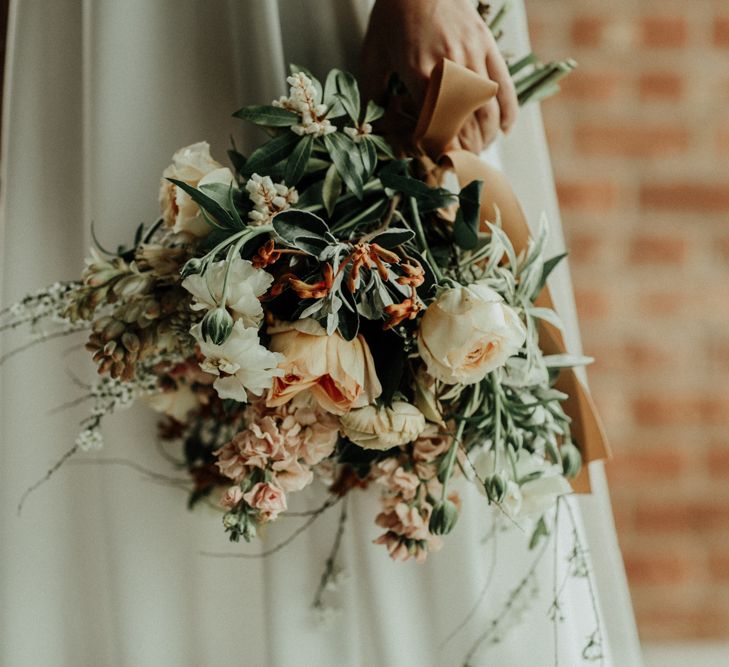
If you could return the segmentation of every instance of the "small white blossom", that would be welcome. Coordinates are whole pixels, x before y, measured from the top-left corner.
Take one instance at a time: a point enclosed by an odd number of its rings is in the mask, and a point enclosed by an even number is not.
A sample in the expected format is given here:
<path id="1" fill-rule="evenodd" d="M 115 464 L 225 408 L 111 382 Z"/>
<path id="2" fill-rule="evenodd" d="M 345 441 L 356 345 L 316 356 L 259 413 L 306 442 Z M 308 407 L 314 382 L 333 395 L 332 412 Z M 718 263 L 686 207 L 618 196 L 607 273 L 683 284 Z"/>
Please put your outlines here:
<path id="1" fill-rule="evenodd" d="M 553 464 L 540 455 L 521 449 L 515 454 L 516 460 L 513 467 L 505 460 L 506 454 L 501 452 L 498 471 L 493 450 L 484 450 L 475 461 L 475 470 L 481 480 L 497 473 L 501 474 L 507 481 L 506 495 L 502 503 L 503 510 L 514 520 L 535 520 L 553 506 L 559 496 L 569 493 L 572 489 L 563 474 L 561 466 Z"/>
<path id="2" fill-rule="evenodd" d="M 274 183 L 269 176 L 261 176 L 254 173 L 245 185 L 255 209 L 249 213 L 249 219 L 253 225 L 260 225 L 270 223 L 274 215 L 289 208 L 298 201 L 298 193 L 295 188 L 289 188 L 283 183 Z"/>
<path id="3" fill-rule="evenodd" d="M 361 142 L 365 136 L 372 134 L 372 125 L 369 123 L 364 123 L 357 127 L 345 127 L 343 131 L 356 143 Z"/>
<path id="4" fill-rule="evenodd" d="M 252 262 L 236 257 L 232 258 L 229 271 L 226 307 L 230 309 L 235 319 L 242 319 L 244 324 L 248 326 L 258 325 L 263 317 L 263 311 L 259 298 L 271 285 L 273 278 L 267 271 L 253 267 Z M 182 286 L 193 295 L 192 310 L 196 311 L 213 309 L 221 302 L 227 263 L 224 259 L 209 265 L 205 273 L 190 275 L 182 282 Z"/>
<path id="5" fill-rule="evenodd" d="M 308 76 L 301 72 L 288 76 L 287 81 L 290 86 L 289 97 L 283 96 L 273 102 L 273 105 L 297 113 L 301 118 L 301 123 L 292 126 L 292 131 L 300 135 L 312 135 L 319 137 L 336 131 L 336 127 L 325 117 L 328 107 L 317 100 L 317 92 Z"/>
<path id="6" fill-rule="evenodd" d="M 98 427 L 91 427 L 80 432 L 76 439 L 75 445 L 82 451 L 92 451 L 101 449 L 103 445 L 103 437 Z"/>
<path id="7" fill-rule="evenodd" d="M 284 371 L 276 366 L 284 360 L 283 355 L 270 351 L 260 344 L 257 327 L 245 327 L 240 319 L 237 320 L 227 341 L 219 345 L 203 340 L 199 324 L 192 327 L 191 333 L 197 341 L 204 359 L 200 366 L 203 371 L 218 376 L 213 385 L 221 399 L 232 399 L 242 403 L 248 400 L 248 390 L 255 395 L 260 395 L 272 386 L 273 377 L 282 376 Z"/>

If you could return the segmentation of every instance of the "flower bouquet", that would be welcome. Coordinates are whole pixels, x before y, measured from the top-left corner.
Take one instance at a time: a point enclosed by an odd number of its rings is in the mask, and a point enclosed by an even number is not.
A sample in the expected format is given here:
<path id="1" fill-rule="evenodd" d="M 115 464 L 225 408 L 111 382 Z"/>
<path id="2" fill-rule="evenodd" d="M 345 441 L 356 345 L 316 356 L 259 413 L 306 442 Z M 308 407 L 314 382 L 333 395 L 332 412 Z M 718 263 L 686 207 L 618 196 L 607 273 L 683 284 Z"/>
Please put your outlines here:
<path id="1" fill-rule="evenodd" d="M 516 523 L 530 522 L 536 539 L 547 531 L 543 515 L 579 473 L 583 459 L 600 455 L 602 444 L 588 397 L 571 369 L 590 360 L 567 354 L 545 284 L 563 256 L 545 258 L 546 223 L 531 237 L 516 199 L 501 175 L 469 154 L 448 149 L 461 121 L 496 92 L 494 84 L 445 60 L 435 71 L 414 133 L 387 138 L 373 130 L 385 111 L 371 101 L 363 105 L 355 77 L 333 69 L 322 84 L 305 68 L 291 67 L 289 94 L 265 106 L 247 106 L 235 115 L 264 129 L 269 139 L 248 156 L 230 149 L 230 168 L 214 161 L 204 141 L 179 150 L 164 173 L 160 193 L 161 216 L 153 226 L 139 228 L 131 245 L 115 252 L 93 249 L 80 281 L 53 284 L 3 311 L 3 328 L 32 325 L 38 340 L 79 331 L 89 332 L 86 346 L 101 376 L 89 392 L 94 405 L 70 454 L 102 445 L 101 422 L 106 415 L 141 398 L 162 414 L 161 437 L 180 445 L 191 481 L 190 506 L 209 497 L 222 506 L 222 524 L 232 540 L 252 540 L 263 526 L 287 511 L 289 497 L 316 481 L 329 489 L 329 506 L 357 488 L 376 487 L 381 497 L 381 512 L 372 519 L 383 529 L 377 540 L 395 560 L 424 559 L 456 525 L 461 504 L 453 478 L 477 485 L 487 503 Z M 512 66 L 514 75 L 532 67 L 522 82 L 529 99 L 553 91 L 556 69 L 538 65 L 531 56 Z"/>

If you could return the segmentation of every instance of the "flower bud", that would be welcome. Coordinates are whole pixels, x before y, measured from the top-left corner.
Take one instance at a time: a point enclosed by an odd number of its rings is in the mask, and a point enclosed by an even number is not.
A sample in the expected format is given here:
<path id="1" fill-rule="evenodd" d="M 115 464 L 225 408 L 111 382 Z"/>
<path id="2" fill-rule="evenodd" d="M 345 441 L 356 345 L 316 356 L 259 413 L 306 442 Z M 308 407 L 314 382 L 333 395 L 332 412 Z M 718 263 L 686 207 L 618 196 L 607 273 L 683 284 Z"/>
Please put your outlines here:
<path id="1" fill-rule="evenodd" d="M 217 307 L 209 311 L 202 320 L 201 327 L 201 331 L 204 341 L 210 341 L 216 345 L 222 345 L 229 337 L 234 325 L 233 319 L 226 309 L 221 307 Z"/>
<path id="2" fill-rule="evenodd" d="M 429 531 L 434 535 L 444 535 L 450 533 L 456 525 L 458 518 L 458 510 L 455 504 L 451 501 L 447 499 L 436 504 L 432 512 L 429 522 Z"/>
<path id="3" fill-rule="evenodd" d="M 201 260 L 197 258 L 192 258 L 186 262 L 181 271 L 181 278 L 183 279 L 191 275 L 200 274 L 202 270 L 203 264 Z"/>
<path id="4" fill-rule="evenodd" d="M 569 478 L 573 478 L 579 473 L 582 466 L 582 458 L 580 453 L 576 446 L 572 443 L 567 443 L 560 448 L 560 453 L 562 461 L 562 466 L 564 475 Z"/>
<path id="5" fill-rule="evenodd" d="M 502 503 L 506 495 L 507 487 L 507 483 L 503 476 L 497 472 L 484 479 L 484 488 L 489 501 L 499 504 Z"/>

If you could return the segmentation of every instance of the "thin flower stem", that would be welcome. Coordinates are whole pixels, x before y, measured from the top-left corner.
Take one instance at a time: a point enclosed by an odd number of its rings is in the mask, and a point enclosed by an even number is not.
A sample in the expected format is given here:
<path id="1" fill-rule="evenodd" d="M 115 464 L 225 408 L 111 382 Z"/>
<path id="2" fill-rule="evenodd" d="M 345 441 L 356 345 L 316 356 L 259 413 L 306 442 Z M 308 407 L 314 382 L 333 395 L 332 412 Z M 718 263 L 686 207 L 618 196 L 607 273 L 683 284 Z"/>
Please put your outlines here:
<path id="1" fill-rule="evenodd" d="M 458 449 L 462 441 L 462 438 L 466 423 L 466 420 L 460 420 L 458 424 L 457 431 L 453 442 L 447 455 L 445 472 L 442 481 L 441 501 L 446 498 L 447 486 L 451 476 L 456 458 Z"/>
<path id="2" fill-rule="evenodd" d="M 413 197 L 409 197 L 408 200 L 413 223 L 414 224 L 416 236 L 424 254 L 428 260 L 434 273 L 439 282 L 444 282 L 444 276 L 431 253 L 425 234 L 421 219 L 417 207 L 417 203 Z"/>
<path id="3" fill-rule="evenodd" d="M 17 508 L 17 515 L 20 516 L 25 502 L 29 495 L 35 491 L 52 477 L 54 473 L 60 469 L 66 461 L 70 458 L 77 452 L 79 448 L 78 444 L 74 444 L 69 450 L 64 453 L 61 457 L 46 473 L 46 474 L 25 490 L 20 499 Z"/>
<path id="4" fill-rule="evenodd" d="M 286 547 L 305 531 L 327 510 L 338 503 L 342 498 L 340 495 L 329 499 L 311 515 L 309 519 L 298 528 L 288 537 L 280 543 L 269 549 L 257 554 L 211 552 L 201 551 L 199 555 L 216 558 L 228 558 L 251 559 L 265 558 L 276 553 Z"/>
<path id="5" fill-rule="evenodd" d="M 333 577 L 337 558 L 339 553 L 347 519 L 347 498 L 345 497 L 343 501 L 336 533 L 330 554 L 325 563 L 325 569 L 323 573 L 312 604 L 315 609 L 319 609 L 323 607 L 323 603 L 322 598 L 327 586 Z"/>

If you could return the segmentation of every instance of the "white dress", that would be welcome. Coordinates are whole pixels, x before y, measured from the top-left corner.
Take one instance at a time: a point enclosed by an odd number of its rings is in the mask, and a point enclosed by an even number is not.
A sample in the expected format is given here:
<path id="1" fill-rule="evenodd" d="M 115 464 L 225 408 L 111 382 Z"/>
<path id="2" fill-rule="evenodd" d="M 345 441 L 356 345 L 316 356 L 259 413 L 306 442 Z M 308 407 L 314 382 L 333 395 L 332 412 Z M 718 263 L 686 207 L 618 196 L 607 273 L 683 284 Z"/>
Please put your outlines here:
<path id="1" fill-rule="evenodd" d="M 302 518 L 281 519 L 259 545 L 229 545 L 214 510 L 185 511 L 185 495 L 122 465 L 67 465 L 29 499 L 20 519 L 14 511 L 22 491 L 72 445 L 83 406 L 51 414 L 51 409 L 83 393 L 63 370 L 67 366 L 83 376 L 79 338 L 52 343 L 9 360 L 0 373 L 0 499 L 0 664 L 15 667 L 44 665 L 195 666 L 399 666 L 461 665 L 475 640 L 500 614 L 535 556 L 524 548 L 529 537 L 512 528 L 483 543 L 492 523 L 481 496 L 465 493 L 465 512 L 445 546 L 424 565 L 391 563 L 382 547 L 374 545 L 376 503 L 372 493 L 353 493 L 341 551 L 342 576 L 337 590 L 326 594 L 334 611 L 323 624 L 309 608 L 336 530 L 339 509 L 332 509 L 287 548 L 263 560 L 213 559 L 201 551 L 250 552 L 274 545 L 302 523 Z M 88 246 L 91 220 L 107 246 L 127 242 L 136 223 L 155 219 L 158 178 L 176 148 L 205 138 L 222 161 L 232 133 L 245 148 L 260 138 L 229 115 L 244 104 L 267 102 L 283 92 L 286 63 L 295 61 L 317 72 L 354 63 L 369 4 L 355 0 L 21 0 L 11 3 L 2 146 L 2 305 L 55 280 L 77 278 Z M 508 614 L 497 627 L 500 643 L 486 641 L 470 660 L 473 665 L 539 666 L 584 664 L 581 654 L 599 619 L 605 665 L 640 666 L 637 638 L 600 463 L 592 467 L 594 495 L 570 501 L 593 574 L 591 580 L 569 577 L 559 600 L 564 621 L 555 627 L 549 617 L 554 572 L 552 546 L 537 570 L 538 592 L 529 581 L 510 609 L 523 612 L 520 624 Z M 506 170 L 533 224 L 545 208 L 552 222 L 552 250 L 557 253 L 563 242 L 538 107 L 523 111 L 511 137 L 489 153 Z M 86 458 L 124 459 L 167 474 L 171 470 L 153 444 L 154 417 L 142 406 L 109 418 L 104 451 Z M 580 348 L 568 272 L 564 266 L 551 286 L 573 350 Z M 573 533 L 563 506 L 557 545 L 558 586 L 566 570 Z M 528 49 L 524 11 L 518 2 L 506 28 L 515 53 Z M 302 492 L 297 509 L 316 507 L 323 497 L 319 489 Z M 23 341 L 13 333 L 1 340 L 6 351 Z M 485 596 L 465 623 L 489 577 Z"/>

